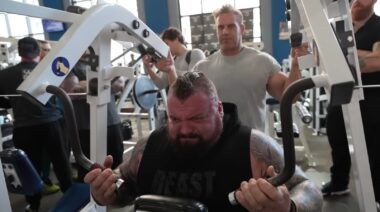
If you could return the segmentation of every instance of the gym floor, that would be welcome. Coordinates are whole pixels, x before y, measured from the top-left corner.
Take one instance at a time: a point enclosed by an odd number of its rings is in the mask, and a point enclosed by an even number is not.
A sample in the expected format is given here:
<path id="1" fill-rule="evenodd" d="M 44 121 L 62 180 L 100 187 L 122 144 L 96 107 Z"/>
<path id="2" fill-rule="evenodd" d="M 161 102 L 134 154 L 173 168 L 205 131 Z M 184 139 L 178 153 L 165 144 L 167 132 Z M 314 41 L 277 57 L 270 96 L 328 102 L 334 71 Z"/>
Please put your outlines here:
<path id="1" fill-rule="evenodd" d="M 301 129 L 308 141 L 309 147 L 312 151 L 313 161 L 314 162 L 313 166 L 307 165 L 310 164 L 308 160 L 297 155 L 297 162 L 307 175 L 311 179 L 319 186 L 321 186 L 323 182 L 329 181 L 329 168 L 331 165 L 331 158 L 330 151 L 326 136 L 322 135 L 316 136 L 310 128 L 305 127 Z M 350 212 L 359 211 L 358 203 L 356 197 L 354 180 L 351 178 L 350 187 L 351 193 L 347 195 L 338 197 L 329 197 L 324 199 L 323 208 L 323 212 L 333 212 L 339 211 Z M 54 194 L 43 196 L 41 203 L 41 207 L 40 212 L 48 212 L 62 196 L 63 193 L 59 192 Z M 25 210 L 26 203 L 23 195 L 15 194 L 10 194 L 11 207 L 13 212 L 21 212 Z M 132 117 L 132 124 L 134 135 L 133 133 L 132 141 L 137 141 L 136 121 Z M 131 207 L 124 208 L 108 208 L 108 211 L 114 212 L 131 211 Z M 149 132 L 147 119 L 141 121 L 142 124 L 143 134 L 147 134 Z M 129 146 L 125 146 L 126 150 Z M 126 155 L 128 158 L 128 153 Z"/>

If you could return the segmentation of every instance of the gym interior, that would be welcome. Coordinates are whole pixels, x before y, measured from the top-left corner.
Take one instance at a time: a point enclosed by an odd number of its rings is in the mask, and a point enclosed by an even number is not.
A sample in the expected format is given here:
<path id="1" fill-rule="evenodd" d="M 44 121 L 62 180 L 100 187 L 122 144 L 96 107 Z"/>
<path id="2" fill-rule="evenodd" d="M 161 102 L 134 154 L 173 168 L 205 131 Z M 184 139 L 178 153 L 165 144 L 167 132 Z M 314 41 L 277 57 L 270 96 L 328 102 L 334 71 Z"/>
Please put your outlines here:
<path id="1" fill-rule="evenodd" d="M 238 40 L 242 46 L 270 55 L 283 76 L 290 77 L 296 59 L 300 79 L 310 80 L 312 86 L 298 89 L 288 101 L 271 96 L 267 87 L 262 111 L 263 127 L 259 129 L 284 149 L 285 164 L 293 167 L 298 166 L 309 180 L 313 182 L 321 193 L 323 201 L 320 211 L 379 211 L 379 204 L 376 200 L 376 190 L 372 182 L 374 174 L 368 150 L 375 148 L 368 145 L 365 120 L 361 103 L 367 96 L 367 90 L 377 91 L 380 82 L 362 77 L 365 61 L 358 46 L 359 32 L 351 14 L 351 8 L 355 3 L 372 4 L 373 14 L 380 16 L 380 3 L 375 0 L 288 0 L 284 1 L 264 0 L 77 0 L 0 0 L 0 78 L 4 76 L 1 72 L 30 59 L 21 58 L 19 43 L 24 37 L 32 37 L 39 42 L 39 59 L 42 52 L 46 51 L 44 56 L 20 83 L 15 92 L 7 93 L 6 89 L 0 88 L 0 125 L 1 149 L 0 199 L 1 211 L 145 211 L 208 211 L 203 208 L 197 210 L 190 207 L 193 202 L 165 199 L 147 199 L 139 203 L 149 205 L 105 206 L 98 204 L 91 194 L 89 185 L 77 179 L 81 169 L 90 170 L 98 164 L 102 164 L 108 152 L 106 141 L 111 106 L 115 112 L 113 116 L 120 126 L 123 144 L 114 151 L 122 152 L 122 160 L 129 160 L 138 142 L 155 130 L 165 127 L 170 118 L 167 114 L 169 94 L 167 88 L 160 89 L 151 77 L 143 60 L 147 54 L 153 64 L 171 53 L 173 63 L 181 57 L 173 51 L 171 42 L 161 36 L 170 26 L 180 30 L 186 51 L 201 50 L 205 61 L 217 54 L 223 54 L 223 35 L 230 32 L 215 23 L 213 12 L 227 3 L 242 12 L 244 30 Z M 44 180 L 42 170 L 38 173 L 28 157 L 27 152 L 14 143 L 13 134 L 17 128 L 28 126 L 16 121 L 11 99 L 21 99 L 43 107 L 52 99 L 59 99 L 62 121 L 60 125 L 71 171 L 72 185 L 66 190 L 60 182 L 52 163 L 47 163 L 49 186 Z M 334 137 L 329 135 L 339 131 L 338 126 L 332 126 L 328 129 L 327 119 L 332 105 L 340 109 L 345 139 L 351 162 L 348 168 L 347 181 L 343 187 L 330 191 L 325 190 L 328 183 L 332 183 L 333 157 L 338 157 L 331 148 Z M 80 97 L 87 105 L 87 136 L 89 143 L 87 147 L 81 146 L 78 135 L 82 122 L 70 107 Z M 64 90 L 64 81 L 71 76 L 78 61 L 86 65 L 84 90 Z M 24 195 L 31 196 L 41 193 L 39 209 L 32 210 Z M 366 57 L 380 62 L 380 50 L 374 45 Z M 114 82 L 122 76 L 122 89 L 111 95 Z M 299 48 L 306 43 L 306 53 L 293 55 L 293 49 Z M 380 71 L 380 64 L 376 63 L 373 72 Z M 43 149 L 37 141 L 32 148 Z M 250 64 L 251 70 L 255 71 L 255 64 Z M 379 115 L 372 114 L 373 118 L 379 120 Z M 43 49 L 46 41 L 50 46 Z M 33 146 L 34 137 L 29 138 Z M 359 23 L 364 25 L 368 19 Z M 380 97 L 379 93 L 370 95 Z"/>

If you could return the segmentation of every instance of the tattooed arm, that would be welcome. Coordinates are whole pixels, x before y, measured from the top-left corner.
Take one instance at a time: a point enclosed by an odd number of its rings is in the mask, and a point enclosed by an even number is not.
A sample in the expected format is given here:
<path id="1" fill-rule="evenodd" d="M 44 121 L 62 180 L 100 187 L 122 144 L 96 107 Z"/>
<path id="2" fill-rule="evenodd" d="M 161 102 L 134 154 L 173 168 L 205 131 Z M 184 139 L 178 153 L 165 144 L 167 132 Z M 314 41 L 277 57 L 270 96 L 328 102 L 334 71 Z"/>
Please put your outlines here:
<path id="1" fill-rule="evenodd" d="M 265 180 L 262 179 L 280 172 L 284 168 L 283 155 L 283 150 L 273 139 L 259 131 L 253 130 L 251 133 L 250 146 L 251 166 L 253 178 L 248 181 L 250 182 L 243 182 L 241 186 L 241 192 L 237 192 L 236 195 L 239 202 L 245 207 L 250 210 L 271 211 L 296 211 L 300 212 L 305 211 L 321 211 L 322 203 L 322 196 L 317 186 L 307 178 L 301 170 L 297 166 L 293 176 L 285 185 L 274 187 Z"/>
<path id="2" fill-rule="evenodd" d="M 112 157 L 108 155 L 104 163 L 105 170 L 96 169 L 91 171 L 85 176 L 84 181 L 90 185 L 91 191 L 92 196 L 97 203 L 103 205 L 108 205 L 113 204 L 120 205 L 126 205 L 130 203 L 137 197 L 136 186 L 136 182 L 138 171 L 139 166 L 148 138 L 144 138 L 137 142 L 130 159 L 125 161 L 121 164 L 117 170 L 113 171 L 110 168 L 112 164 Z M 115 184 L 117 178 L 122 178 L 124 181 L 116 193 L 116 182 Z"/>
<path id="3" fill-rule="evenodd" d="M 114 204 L 122 205 L 126 205 L 132 202 L 138 196 L 136 187 L 137 185 L 137 178 L 139 166 L 148 140 L 148 136 L 138 141 L 134 148 L 131 156 L 129 160 L 124 161 L 119 167 L 120 172 L 120 176 L 124 181 L 123 185 L 119 189 L 117 194 L 117 198 Z"/>

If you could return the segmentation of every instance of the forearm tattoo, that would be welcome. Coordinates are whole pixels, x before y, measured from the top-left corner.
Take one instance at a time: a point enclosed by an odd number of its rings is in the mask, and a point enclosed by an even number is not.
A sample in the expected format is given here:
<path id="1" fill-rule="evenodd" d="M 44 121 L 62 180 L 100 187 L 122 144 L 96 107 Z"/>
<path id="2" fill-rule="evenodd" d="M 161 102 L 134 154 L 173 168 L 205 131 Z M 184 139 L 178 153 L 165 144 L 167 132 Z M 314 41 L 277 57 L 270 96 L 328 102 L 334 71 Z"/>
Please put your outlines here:
<path id="1" fill-rule="evenodd" d="M 250 143 L 250 152 L 251 156 L 256 162 L 264 167 L 261 171 L 261 177 L 266 178 L 266 171 L 267 167 L 271 165 L 274 166 L 276 173 L 280 173 L 284 166 L 283 157 L 283 151 L 281 147 L 277 143 L 275 140 L 261 132 L 256 130 L 252 130 L 251 134 Z M 297 207 L 297 212 L 304 211 L 321 211 L 322 203 L 322 196 L 317 186 L 307 178 L 301 170 L 297 166 L 295 172 L 291 179 L 285 184 L 289 191 L 291 198 L 294 202 Z"/>
<path id="2" fill-rule="evenodd" d="M 128 175 L 129 177 L 133 177 L 133 180 L 136 180 L 137 175 L 140 162 L 142 155 L 145 149 L 148 138 L 142 138 L 144 139 L 140 139 L 136 144 L 134 148 L 130 158 L 128 160 L 124 161 L 122 165 L 120 166 L 120 170 L 123 177 Z"/>
<path id="3" fill-rule="evenodd" d="M 137 196 L 137 178 L 139 165 L 148 139 L 146 138 L 142 138 L 144 139 L 139 140 L 135 146 L 131 156 L 130 159 L 127 160 L 122 163 L 119 168 L 120 170 L 121 177 L 124 181 L 123 185 L 119 188 L 117 196 L 117 201 L 115 204 L 119 205 L 123 205 L 130 204 Z"/>
<path id="4" fill-rule="evenodd" d="M 256 130 L 252 130 L 251 134 L 250 143 L 250 151 L 252 156 L 260 163 L 262 163 L 267 167 L 271 165 L 274 166 L 275 172 L 279 173 L 284 166 L 283 160 L 283 156 L 281 148 L 277 145 L 273 139 L 261 132 Z M 261 176 L 264 177 L 266 176 Z"/>

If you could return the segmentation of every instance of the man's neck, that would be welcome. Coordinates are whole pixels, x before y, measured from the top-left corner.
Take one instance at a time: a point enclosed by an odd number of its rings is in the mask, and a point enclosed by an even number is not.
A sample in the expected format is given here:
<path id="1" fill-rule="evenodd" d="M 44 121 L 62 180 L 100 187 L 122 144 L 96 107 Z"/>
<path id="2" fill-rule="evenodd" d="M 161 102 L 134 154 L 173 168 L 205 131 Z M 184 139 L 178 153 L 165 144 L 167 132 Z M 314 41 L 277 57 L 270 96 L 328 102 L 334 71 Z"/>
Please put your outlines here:
<path id="1" fill-rule="evenodd" d="M 243 49 L 244 48 L 243 45 L 241 45 L 237 48 L 236 48 L 228 50 L 222 50 L 221 48 L 221 51 L 222 55 L 227 56 L 234 56 L 239 54 Z"/>
<path id="2" fill-rule="evenodd" d="M 38 63 L 39 61 L 39 57 L 32 58 L 28 58 L 22 57 L 21 60 L 21 62 L 34 62 Z"/>
<path id="3" fill-rule="evenodd" d="M 179 54 L 175 56 L 180 56 L 186 53 L 188 50 L 184 45 L 181 45 L 179 48 L 178 53 Z"/>
<path id="4" fill-rule="evenodd" d="M 353 20 L 354 31 L 356 32 L 363 26 L 364 26 L 367 21 L 372 17 L 373 13 L 373 11 L 369 16 L 362 20 L 357 21 Z"/>

